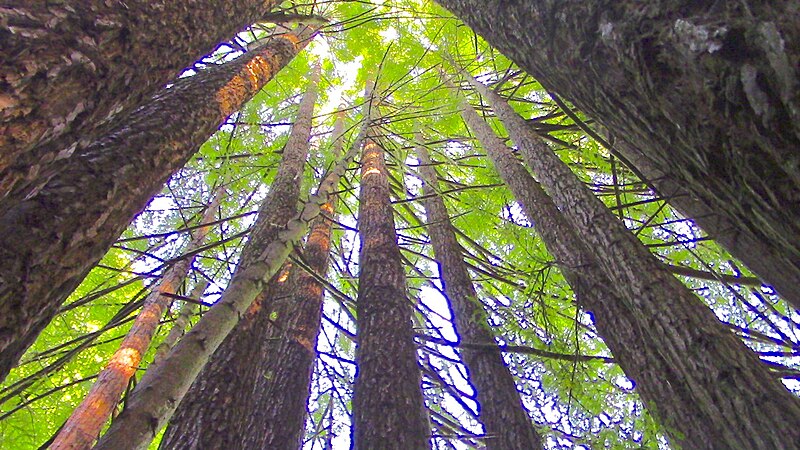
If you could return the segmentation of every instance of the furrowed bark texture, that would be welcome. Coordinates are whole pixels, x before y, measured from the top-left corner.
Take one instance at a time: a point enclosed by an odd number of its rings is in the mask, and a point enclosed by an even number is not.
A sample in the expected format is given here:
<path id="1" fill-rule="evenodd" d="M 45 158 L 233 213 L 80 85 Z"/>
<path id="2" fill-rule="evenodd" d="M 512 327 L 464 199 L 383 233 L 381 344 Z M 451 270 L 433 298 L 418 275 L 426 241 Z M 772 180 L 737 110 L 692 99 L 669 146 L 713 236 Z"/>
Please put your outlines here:
<path id="1" fill-rule="evenodd" d="M 89 449 L 99 435 L 103 427 L 111 416 L 148 349 L 162 317 L 172 302 L 172 298 L 162 294 L 175 294 L 184 282 L 196 257 L 193 253 L 202 246 L 210 229 L 208 226 L 198 228 L 185 249 L 185 253 L 193 256 L 181 259 L 165 271 L 161 279 L 148 296 L 130 329 L 120 345 L 99 375 L 81 404 L 74 410 L 48 448 L 54 450 L 79 449 Z M 220 187 L 201 218 L 200 224 L 213 222 L 217 207 L 225 193 L 224 188 Z"/>
<path id="2" fill-rule="evenodd" d="M 703 420 L 705 416 L 698 409 L 682 377 L 673 370 L 672 366 L 659 349 L 661 344 L 644 332 L 648 325 L 640 320 L 624 299 L 612 288 L 613 284 L 602 271 L 584 243 L 541 187 L 485 121 L 465 101 L 462 105 L 462 116 L 494 164 L 496 169 L 521 206 L 525 214 L 535 225 L 536 231 L 557 263 L 574 293 L 578 306 L 591 312 L 598 332 L 627 376 L 635 381 L 638 392 L 649 409 L 667 428 L 674 428 L 676 418 L 698 418 L 694 423 L 696 429 L 687 435 L 703 436 L 704 430 Z"/>
<path id="3" fill-rule="evenodd" d="M 642 150 L 658 169 L 667 174 L 710 209 L 735 227 L 732 236 L 751 236 L 771 248 L 762 258 L 774 254 L 796 266 L 800 265 L 800 119 L 800 95 L 798 75 L 800 61 L 800 7 L 790 0 L 721 2 L 680 0 L 587 2 L 575 0 L 508 2 L 504 0 L 438 0 L 535 78 L 570 101 L 628 143 Z"/>
<path id="4" fill-rule="evenodd" d="M 800 440 L 800 431 L 796 426 L 800 417 L 800 403 L 750 350 L 719 321 L 710 309 L 663 267 L 649 251 L 577 177 L 501 97 L 473 79 L 468 78 L 475 88 L 487 99 L 517 145 L 527 164 L 536 172 L 560 211 L 581 235 L 615 287 L 629 303 L 637 319 L 647 326 L 642 328 L 655 340 L 677 374 L 684 379 L 685 386 L 705 419 L 701 421 L 705 430 L 697 436 L 688 434 L 697 431 L 684 414 L 675 418 L 666 431 L 685 448 L 709 448 L 723 446 L 734 448 L 788 448 Z M 656 404 L 656 414 L 661 416 L 660 412 L 666 405 Z"/>
<path id="5" fill-rule="evenodd" d="M 420 163 L 419 171 L 424 182 L 424 202 L 428 232 L 444 287 L 461 341 L 465 343 L 491 345 L 495 347 L 482 350 L 463 348 L 461 353 L 468 371 L 470 381 L 476 389 L 480 421 L 484 424 L 486 438 L 484 442 L 487 449 L 542 449 L 541 438 L 533 426 L 532 421 L 522 403 L 513 376 L 505 363 L 486 318 L 486 312 L 478 297 L 463 258 L 463 250 L 458 241 L 447 210 L 439 191 L 438 177 L 426 148 L 420 145 L 416 148 Z"/>
<path id="6" fill-rule="evenodd" d="M 127 408 L 112 424 L 108 431 L 95 446 L 96 450 L 144 449 L 170 417 L 205 364 L 247 311 L 255 299 L 266 287 L 270 279 L 277 273 L 294 247 L 308 231 L 311 221 L 315 219 L 338 185 L 340 180 L 357 151 L 354 147 L 333 168 L 322 181 L 316 194 L 312 195 L 295 217 L 289 220 L 286 226 L 274 235 L 274 240 L 268 242 L 259 230 L 271 233 L 272 227 L 266 217 L 270 217 L 269 211 L 263 211 L 244 250 L 237 270 L 219 302 L 203 315 L 202 319 L 182 338 L 168 356 L 154 368 L 146 372 L 131 395 Z M 287 220 L 285 216 L 273 220 Z"/>
<path id="7" fill-rule="evenodd" d="M 270 11 L 277 2 L 270 0 L 248 0 L 234 3 L 210 0 L 192 2 L 167 0 L 121 3 L 98 0 L 74 2 L 32 1 L 0 4 L 0 93 L 0 199 L 20 180 L 35 178 L 42 167 L 68 156 L 80 143 L 87 144 L 100 137 L 98 131 L 117 114 L 131 111 L 161 88 L 184 68 Z"/>
<path id="8" fill-rule="evenodd" d="M 716 213 L 698 198 L 694 196 L 669 174 L 658 169 L 655 164 L 640 151 L 622 140 L 614 146 L 624 156 L 642 173 L 661 196 L 667 199 L 668 203 L 685 216 L 691 219 L 712 238 L 743 263 L 765 283 L 773 287 L 777 293 L 796 308 L 800 310 L 800 260 L 791 260 L 782 254 L 775 252 L 773 247 L 748 230 L 739 229 L 724 216 Z"/>
<path id="9" fill-rule="evenodd" d="M 384 160 L 384 149 L 376 142 L 375 128 L 370 128 L 362 153 L 362 162 L 358 220 L 361 246 L 359 256 L 360 269 L 357 305 L 357 335 L 356 362 L 358 367 L 354 385 L 353 404 L 353 448 L 364 450 L 375 449 L 420 450 L 429 448 L 430 429 L 421 391 L 421 376 L 418 364 L 411 318 L 413 310 L 406 292 L 406 282 L 394 224 L 387 170 Z"/>
<path id="10" fill-rule="evenodd" d="M 288 320 L 279 306 L 289 304 L 296 287 L 296 269 L 287 264 L 279 277 L 273 279 L 249 309 L 235 329 L 230 333 L 194 382 L 176 411 L 162 440 L 161 448 L 173 450 L 197 450 L 211 448 L 245 449 L 264 448 L 259 442 L 264 438 L 264 429 L 252 429 L 246 426 L 252 415 L 269 406 L 258 403 L 259 391 L 275 383 L 288 382 L 274 377 L 281 368 L 274 365 L 275 352 L 281 347 L 277 339 L 282 338 L 281 325 Z M 261 209 L 269 215 L 263 220 L 273 228 L 262 242 L 271 242 L 280 230 L 279 224 L 297 213 L 303 170 L 308 152 L 314 105 L 316 101 L 320 69 L 316 69 L 301 103 L 289 138 L 284 148 L 284 157 L 279 174 L 271 188 L 275 193 Z"/>
<path id="11" fill-rule="evenodd" d="M 318 336 L 320 328 L 324 291 L 323 286 L 309 273 L 296 267 L 290 278 L 292 289 L 289 295 L 275 297 L 272 316 L 275 320 L 270 334 L 266 339 L 268 345 L 261 355 L 262 368 L 253 391 L 254 408 L 249 411 L 249 417 L 244 425 L 244 448 L 280 449 L 301 448 L 305 430 L 306 408 L 309 394 Z M 328 270 L 332 228 L 337 199 L 333 197 L 322 208 L 322 212 L 313 224 L 302 254 L 303 259 L 310 269 L 324 277 Z M 335 153 L 340 154 L 343 123 L 340 118 L 334 131 L 335 141 L 339 148 Z"/>
<path id="12" fill-rule="evenodd" d="M 232 62 L 177 81 L 135 112 L 115 131 L 69 159 L 59 173 L 18 205 L 3 212 L 0 222 L 0 379 L 4 378 L 50 320 L 64 300 L 77 286 L 135 216 L 161 187 L 171 174 L 182 166 L 228 115 L 237 110 L 258 91 L 303 48 L 313 34 L 308 28 L 297 32 L 283 35 L 252 54 L 247 54 Z"/>

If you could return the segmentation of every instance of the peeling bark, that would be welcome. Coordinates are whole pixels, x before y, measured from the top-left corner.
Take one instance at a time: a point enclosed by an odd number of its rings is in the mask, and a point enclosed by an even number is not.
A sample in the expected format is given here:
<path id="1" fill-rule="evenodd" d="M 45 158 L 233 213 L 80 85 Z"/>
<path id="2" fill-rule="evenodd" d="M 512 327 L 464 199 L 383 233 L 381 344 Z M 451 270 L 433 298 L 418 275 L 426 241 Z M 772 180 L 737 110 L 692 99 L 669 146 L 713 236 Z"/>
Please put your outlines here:
<path id="1" fill-rule="evenodd" d="M 656 375 L 666 380 L 673 376 L 677 379 L 675 387 L 696 416 L 687 421 L 687 412 L 682 408 L 671 417 L 667 412 L 675 407 L 668 401 L 654 402 L 649 407 L 665 422 L 667 434 L 685 448 L 716 448 L 722 446 L 733 448 L 789 448 L 800 439 L 800 431 L 796 426 L 800 417 L 800 403 L 747 347 L 721 323 L 707 306 L 675 278 L 624 225 L 591 192 L 511 107 L 499 96 L 469 76 L 469 81 L 488 101 L 518 147 L 525 161 L 536 173 L 564 218 L 578 231 L 606 275 L 627 305 L 635 320 L 654 343 L 672 367 L 668 373 Z"/>
<path id="2" fill-rule="evenodd" d="M 463 250 L 457 240 L 454 228 L 443 200 L 439 193 L 438 176 L 426 148 L 419 144 L 416 150 L 420 163 L 419 171 L 424 182 L 425 206 L 428 232 L 446 294 L 460 339 L 463 343 L 485 345 L 485 349 L 462 348 L 461 354 L 468 370 L 469 380 L 476 389 L 479 406 L 479 419 L 484 424 L 486 438 L 484 442 L 488 450 L 523 449 L 542 449 L 541 438 L 533 426 L 532 421 L 522 403 L 513 377 L 502 356 L 486 317 L 486 312 L 478 297 L 463 258 Z"/>
<path id="3" fill-rule="evenodd" d="M 36 0 L 0 5 L 0 93 L 0 199 L 19 181 L 35 179 L 42 168 L 68 156 L 79 143 L 88 144 L 100 137 L 99 131 L 117 115 L 130 111 L 154 94 L 182 70 L 245 27 L 255 22 L 275 6 L 276 1 L 250 0 L 240 2 L 151 0 L 124 3 L 96 0 L 76 2 L 58 2 Z"/>
<path id="4" fill-rule="evenodd" d="M 628 143 L 642 151 L 653 164 L 734 228 L 729 233 L 759 242 L 770 248 L 760 258 L 778 257 L 772 265 L 779 267 L 782 260 L 800 267 L 800 129 L 800 27 L 800 6 L 789 0 L 718 2 L 680 0 L 580 2 L 576 1 L 437 0 L 549 89 L 557 92 Z"/>
<path id="5" fill-rule="evenodd" d="M 418 364 L 411 318 L 414 311 L 406 292 L 406 281 L 395 229 L 384 150 L 377 141 L 376 128 L 371 127 L 363 146 L 358 220 L 361 246 L 359 256 L 359 275 L 357 305 L 357 334 L 356 361 L 358 368 L 354 384 L 352 441 L 354 449 L 420 450 L 429 449 L 430 428 L 421 390 L 421 376 Z M 370 120 L 374 114 L 367 114 Z"/>
<path id="6" fill-rule="evenodd" d="M 295 33 L 288 33 L 277 37 L 254 53 L 249 53 L 231 62 L 177 81 L 131 115 L 113 132 L 67 160 L 59 173 L 34 190 L 26 200 L 4 211 L 0 219 L 0 379 L 4 378 L 54 315 L 63 301 L 77 286 L 135 216 L 161 187 L 171 174 L 182 166 L 228 115 L 235 111 L 254 95 L 301 50 L 313 35 L 313 30 L 305 28 Z"/>

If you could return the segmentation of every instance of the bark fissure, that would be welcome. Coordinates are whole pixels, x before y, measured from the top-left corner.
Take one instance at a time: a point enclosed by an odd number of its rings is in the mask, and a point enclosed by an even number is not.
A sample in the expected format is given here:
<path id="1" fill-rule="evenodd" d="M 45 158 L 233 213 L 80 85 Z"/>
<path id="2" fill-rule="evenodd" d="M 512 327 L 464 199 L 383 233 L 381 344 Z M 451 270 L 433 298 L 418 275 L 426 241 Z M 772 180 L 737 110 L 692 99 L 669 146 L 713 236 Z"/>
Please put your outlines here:
<path id="1" fill-rule="evenodd" d="M 227 113 L 238 107 L 254 95 L 305 46 L 314 33 L 312 29 L 305 28 L 274 38 L 272 42 L 252 54 L 247 54 L 234 61 L 177 81 L 127 118 L 119 128 L 70 158 L 57 174 L 35 189 L 26 200 L 4 211 L 0 221 L 0 370 L 2 380 L 54 315 L 68 294 L 73 291 L 135 216 L 147 203 L 173 172 L 180 168 L 225 119 Z M 226 92 L 225 101 L 217 102 L 218 92 Z"/>

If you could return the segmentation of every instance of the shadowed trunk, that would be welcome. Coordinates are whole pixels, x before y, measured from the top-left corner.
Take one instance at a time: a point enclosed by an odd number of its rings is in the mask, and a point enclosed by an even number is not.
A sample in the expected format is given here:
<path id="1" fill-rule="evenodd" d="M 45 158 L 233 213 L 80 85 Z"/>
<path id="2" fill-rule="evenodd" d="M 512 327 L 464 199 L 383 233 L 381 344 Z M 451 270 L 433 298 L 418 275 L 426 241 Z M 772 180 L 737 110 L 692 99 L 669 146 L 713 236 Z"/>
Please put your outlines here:
<path id="1" fill-rule="evenodd" d="M 358 368 L 354 384 L 352 441 L 354 449 L 421 450 L 429 448 L 430 429 L 421 391 L 421 376 L 418 364 L 411 317 L 414 312 L 406 291 L 406 281 L 395 229 L 384 150 L 377 142 L 376 127 L 370 127 L 363 146 L 358 221 L 360 237 L 359 274 L 357 306 L 357 337 L 356 360 Z M 368 121 L 377 115 L 373 113 L 366 115 Z"/>
<path id="2" fill-rule="evenodd" d="M 114 410 L 147 351 L 162 317 L 172 302 L 172 298 L 163 294 L 176 294 L 187 276 L 196 256 L 195 251 L 202 246 L 211 227 L 204 226 L 197 229 L 183 252 L 191 256 L 181 259 L 165 271 L 161 279 L 146 299 L 131 328 L 105 367 L 101 371 L 89 392 L 81 403 L 72 413 L 59 432 L 49 449 L 55 450 L 78 449 L 89 449 L 98 436 Z M 213 222 L 217 208 L 225 193 L 224 187 L 219 187 L 201 219 L 200 224 Z"/>
<path id="3" fill-rule="evenodd" d="M 478 297 L 463 258 L 463 250 L 458 241 L 443 199 L 439 194 L 438 177 L 426 148 L 419 144 L 417 151 L 420 163 L 419 171 L 424 182 L 424 203 L 428 232 L 444 287 L 460 338 L 463 343 L 492 345 L 483 350 L 462 348 L 461 353 L 468 371 L 470 381 L 476 389 L 479 406 L 479 419 L 484 424 L 486 438 L 484 442 L 487 449 L 542 449 L 541 438 L 533 427 L 532 421 L 522 403 L 513 376 L 504 361 L 491 329 L 485 319 L 486 312 Z"/>
<path id="4" fill-rule="evenodd" d="M 316 193 L 304 203 L 299 213 L 291 218 L 276 216 L 270 206 L 282 200 L 283 193 L 273 187 L 262 204 L 259 216 L 242 253 L 238 267 L 221 298 L 178 343 L 164 360 L 146 372 L 130 396 L 126 408 L 96 445 L 95 450 L 139 449 L 146 447 L 170 417 L 208 360 L 231 332 L 269 282 L 278 272 L 294 247 L 309 230 L 310 222 L 316 218 L 338 185 L 339 181 L 357 152 L 352 148 L 323 179 Z M 278 179 L 287 177 L 279 172 Z M 283 222 L 283 227 L 273 225 Z"/>
<path id="5" fill-rule="evenodd" d="M 307 29 L 274 37 L 266 46 L 224 65 L 213 67 L 194 76 L 178 80 L 129 117 L 122 126 L 67 161 L 59 173 L 23 202 L 3 212 L 0 222 L 0 381 L 4 378 L 50 320 L 64 300 L 78 285 L 135 216 L 161 187 L 171 174 L 182 166 L 228 115 L 237 110 L 258 91 L 305 46 L 314 31 Z"/>
<path id="6" fill-rule="evenodd" d="M 4 196 L 16 182 L 34 179 L 42 168 L 56 160 L 66 158 L 77 146 L 86 145 L 100 137 L 99 130 L 116 116 L 129 112 L 159 90 L 184 68 L 266 14 L 277 1 L 249 0 L 234 3 L 208 0 L 188 3 L 171 0 L 154 0 L 124 3 L 95 0 L 76 2 L 33 1 L 20 2 L 0 9 L 0 101 L 0 199 Z"/>
<path id="7" fill-rule="evenodd" d="M 776 292 L 796 308 L 800 310 L 800 260 L 791 260 L 783 254 L 775 252 L 773 248 L 749 230 L 738 227 L 729 221 L 727 217 L 716 213 L 699 199 L 684 189 L 677 180 L 673 179 L 671 174 L 659 170 L 653 162 L 637 149 L 622 141 L 615 144 L 615 148 L 640 171 L 667 202 L 683 215 L 691 219 L 713 239 L 743 263 L 765 283 L 771 285 Z"/>
<path id="8" fill-rule="evenodd" d="M 800 64 L 800 9 L 794 1 L 701 2 L 684 0 L 589 2 L 573 0 L 563 1 L 509 2 L 502 0 L 437 0 L 549 89 L 557 92 L 612 132 L 643 152 L 655 168 L 666 174 L 731 227 L 731 235 L 754 239 L 770 248 L 758 257 L 778 256 L 772 267 L 780 267 L 783 260 L 800 267 L 800 114 L 800 84 L 797 77 Z"/>
<path id="9" fill-rule="evenodd" d="M 688 421 L 685 409 L 671 417 L 664 413 L 672 408 L 665 402 L 654 402 L 654 413 L 666 422 L 668 434 L 685 448 L 710 448 L 721 445 L 733 448 L 789 448 L 786 443 L 800 440 L 800 432 L 795 425 L 800 419 L 800 403 L 750 350 L 719 321 L 711 310 L 664 268 L 639 240 L 591 192 L 526 123 L 500 96 L 469 76 L 470 83 L 486 98 L 518 147 L 526 162 L 537 174 L 566 220 L 574 226 L 596 257 L 606 275 L 627 302 L 635 318 L 661 351 L 686 390 L 685 399 L 694 403 L 695 418 Z"/>

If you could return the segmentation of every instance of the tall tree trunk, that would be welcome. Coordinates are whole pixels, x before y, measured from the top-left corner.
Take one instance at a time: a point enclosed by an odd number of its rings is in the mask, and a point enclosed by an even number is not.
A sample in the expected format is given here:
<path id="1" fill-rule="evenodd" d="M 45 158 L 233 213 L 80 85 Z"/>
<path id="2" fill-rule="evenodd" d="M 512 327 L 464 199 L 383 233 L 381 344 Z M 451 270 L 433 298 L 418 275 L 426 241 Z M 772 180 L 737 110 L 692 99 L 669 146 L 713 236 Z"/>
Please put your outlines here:
<path id="1" fill-rule="evenodd" d="M 352 441 L 354 449 L 420 450 L 429 448 L 430 429 L 421 390 L 421 376 L 418 364 L 411 318 L 413 310 L 406 291 L 406 281 L 395 229 L 384 150 L 377 141 L 377 127 L 371 126 L 363 145 L 358 221 L 360 237 L 359 274 L 357 305 L 357 336 L 356 361 L 358 368 L 354 384 Z M 376 104 L 372 105 L 368 120 L 373 119 Z"/>
<path id="2" fill-rule="evenodd" d="M 255 299 L 266 287 L 270 279 L 275 276 L 298 241 L 308 232 L 311 221 L 315 219 L 338 185 L 340 179 L 357 152 L 352 148 L 333 168 L 322 181 L 316 193 L 310 197 L 296 216 L 287 221 L 286 216 L 275 216 L 267 206 L 273 203 L 272 198 L 281 198 L 281 193 L 274 189 L 270 192 L 264 202 L 250 238 L 242 253 L 239 265 L 222 297 L 178 343 L 166 358 L 152 369 L 147 371 L 131 395 L 126 409 L 112 424 L 108 431 L 94 448 L 98 450 L 111 450 L 140 449 L 146 446 L 170 417 L 205 364 L 247 311 Z M 271 223 L 287 223 L 284 227 L 274 228 Z"/>
<path id="3" fill-rule="evenodd" d="M 277 36 L 267 45 L 234 61 L 179 80 L 129 117 L 118 129 L 68 160 L 60 172 L 23 202 L 5 211 L 0 219 L 0 381 L 4 378 L 50 320 L 64 300 L 77 286 L 133 218 L 147 203 L 173 172 L 181 167 L 227 116 L 238 109 L 257 92 L 302 49 L 315 32 L 305 27 L 297 32 Z"/>
<path id="4" fill-rule="evenodd" d="M 79 406 L 74 410 L 48 448 L 55 450 L 78 449 L 89 449 L 99 435 L 102 429 L 115 409 L 131 378 L 135 373 L 148 349 L 153 336 L 164 313 L 172 302 L 172 298 L 165 294 L 175 294 L 184 282 L 196 257 L 194 252 L 202 246 L 211 227 L 204 226 L 197 229 L 185 249 L 184 253 L 191 256 L 181 259 L 165 271 L 161 279 L 145 300 L 141 310 L 124 339 L 107 364 L 100 372 L 91 389 Z M 213 222 L 217 208 L 225 193 L 225 188 L 220 185 L 201 219 L 200 225 Z"/>
<path id="5" fill-rule="evenodd" d="M 153 359 L 153 365 L 158 364 L 185 334 L 190 322 L 191 316 L 197 313 L 200 305 L 198 303 L 186 301 L 181 304 L 178 314 L 168 334 L 158 346 Z M 189 296 L 192 299 L 199 302 L 202 296 L 208 287 L 209 283 L 207 280 L 197 282 Z"/>
<path id="6" fill-rule="evenodd" d="M 96 0 L 76 2 L 55 2 L 36 0 L 14 4 L 0 9 L 0 93 L 0 177 L 0 199 L 20 180 L 35 178 L 40 169 L 100 137 L 96 132 L 119 114 L 129 112 L 159 90 L 182 70 L 245 27 L 257 21 L 272 9 L 277 1 L 249 0 L 232 3 L 213 1 L 186 2 L 167 0 L 154 0 L 125 3 Z"/>
<path id="7" fill-rule="evenodd" d="M 691 219 L 713 239 L 756 274 L 764 283 L 772 286 L 776 292 L 796 308 L 800 310 L 800 260 L 791 260 L 783 254 L 775 252 L 774 248 L 750 231 L 736 226 L 725 216 L 716 213 L 701 200 L 690 193 L 670 174 L 659 170 L 655 164 L 640 151 L 623 141 L 616 143 L 615 148 L 645 176 L 647 180 L 669 204 L 682 214 Z"/>
<path id="8" fill-rule="evenodd" d="M 273 404 L 259 404 L 260 391 L 275 383 L 291 383 L 297 380 L 284 380 L 281 371 L 290 369 L 274 364 L 276 354 L 285 343 L 277 340 L 283 338 L 282 327 L 288 320 L 284 305 L 289 303 L 299 288 L 296 268 L 287 264 L 281 276 L 273 279 L 250 308 L 235 329 L 228 336 L 192 385 L 173 416 L 161 444 L 163 449 L 178 450 L 217 448 L 244 449 L 268 448 L 261 445 L 267 431 L 263 428 L 251 428 L 247 426 L 252 416 L 261 414 L 263 410 L 277 405 L 278 399 L 273 399 Z M 280 184 L 291 183 L 290 189 L 275 182 L 272 187 L 283 194 L 279 203 L 262 207 L 269 211 L 275 223 L 296 213 L 303 170 L 309 146 L 314 104 L 317 98 L 317 86 L 320 68 L 316 68 L 299 108 L 284 154 L 285 177 L 280 180 Z M 294 445 L 270 447 L 271 448 L 290 448 Z M 323 260 L 327 263 L 327 252 Z"/>
<path id="9" fill-rule="evenodd" d="M 533 426 L 532 421 L 522 403 L 513 376 L 504 361 L 491 329 L 485 319 L 486 312 L 478 297 L 463 258 L 463 250 L 458 241 L 443 199 L 439 194 L 438 176 L 426 148 L 418 144 L 417 151 L 420 163 L 419 171 L 424 182 L 425 206 L 428 232 L 446 294 L 455 319 L 456 329 L 463 342 L 473 344 L 487 344 L 493 346 L 485 349 L 462 349 L 461 353 L 469 374 L 469 379 L 476 389 L 479 406 L 479 419 L 484 424 L 486 438 L 484 442 L 487 449 L 542 449 L 541 438 Z"/>
<path id="10" fill-rule="evenodd" d="M 707 448 L 722 445 L 733 448 L 787 448 L 787 442 L 799 442 L 800 432 L 796 426 L 800 417 L 800 403 L 750 350 L 719 321 L 710 309 L 672 275 L 663 266 L 635 236 L 591 192 L 526 123 L 500 96 L 470 77 L 469 81 L 489 102 L 520 150 L 527 164 L 536 172 L 562 214 L 577 230 L 596 256 L 600 266 L 635 314 L 653 340 L 661 344 L 660 349 L 673 365 L 673 371 L 685 380 L 685 386 L 705 419 L 701 421 L 705 430 L 700 436 L 690 436 L 693 426 L 687 423 L 685 413 L 672 419 L 667 432 L 686 448 Z M 655 404 L 657 414 L 667 405 Z"/>
<path id="11" fill-rule="evenodd" d="M 529 2 L 509 2 L 502 0 L 437 0 L 548 88 L 565 97 L 626 142 L 640 149 L 652 162 L 716 214 L 735 227 L 734 236 L 753 236 L 771 248 L 761 258 L 777 255 L 799 267 L 800 261 L 800 168 L 797 149 L 800 145 L 800 93 L 797 75 L 800 65 L 800 11 L 793 0 L 759 2 L 750 0 L 714 3 L 678 0 L 592 2 L 552 0 Z"/>

